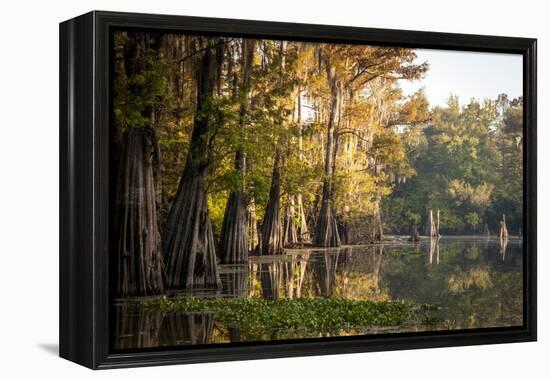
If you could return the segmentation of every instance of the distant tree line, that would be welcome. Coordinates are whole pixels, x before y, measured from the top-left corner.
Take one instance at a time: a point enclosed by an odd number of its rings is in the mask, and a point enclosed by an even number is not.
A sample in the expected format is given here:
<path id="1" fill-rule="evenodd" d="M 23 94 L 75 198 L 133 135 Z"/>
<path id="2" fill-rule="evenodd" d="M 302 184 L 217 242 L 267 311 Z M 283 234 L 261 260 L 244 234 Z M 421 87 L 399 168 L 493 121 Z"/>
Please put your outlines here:
<path id="1" fill-rule="evenodd" d="M 504 93 L 495 100 L 487 100 L 481 103 L 475 99 L 462 108 L 454 95 L 450 97 L 445 107 L 437 107 L 432 110 L 432 121 L 407 143 L 408 159 L 415 174 L 397 185 L 386 203 L 388 212 L 386 220 L 388 228 L 397 233 L 410 232 L 411 224 L 416 224 L 421 228 L 428 224 L 429 210 L 441 210 L 441 233 L 449 235 L 466 234 L 498 234 L 500 222 L 504 214 L 510 232 L 515 235 L 522 235 L 523 197 L 523 107 L 521 98 L 511 100 Z"/>

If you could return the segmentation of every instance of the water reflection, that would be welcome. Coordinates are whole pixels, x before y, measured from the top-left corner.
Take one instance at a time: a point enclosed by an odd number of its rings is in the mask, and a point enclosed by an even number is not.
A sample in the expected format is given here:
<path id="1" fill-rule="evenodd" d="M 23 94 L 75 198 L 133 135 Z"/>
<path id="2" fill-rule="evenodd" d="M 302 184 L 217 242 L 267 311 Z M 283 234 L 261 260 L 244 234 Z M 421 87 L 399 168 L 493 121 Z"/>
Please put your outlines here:
<path id="1" fill-rule="evenodd" d="M 522 325 L 523 290 L 522 285 L 522 240 L 510 237 L 503 245 L 498 238 L 461 239 L 442 237 L 413 243 L 403 241 L 394 243 L 321 250 L 291 250 L 285 255 L 272 257 L 251 257 L 247 265 L 221 266 L 220 273 L 223 287 L 221 291 L 203 290 L 173 293 L 172 297 L 261 298 L 272 300 L 306 297 L 335 297 L 368 300 L 404 300 L 416 303 L 426 303 L 438 305 L 437 320 L 427 325 L 422 321 L 398 327 L 393 331 L 412 331 L 510 326 Z M 284 331 L 268 331 L 253 336 L 243 334 L 237 323 L 227 325 L 217 322 L 214 315 L 207 313 L 180 313 L 145 310 L 132 301 L 120 301 L 116 306 L 115 348 L 122 349 L 201 344 L 289 338 L 289 333 Z M 365 326 L 364 330 L 356 333 L 376 333 L 375 326 Z"/>
<path id="2" fill-rule="evenodd" d="M 121 305 L 116 307 L 117 318 L 115 348 L 119 350 L 137 348 L 205 344 L 210 343 L 214 326 L 214 319 L 211 313 L 166 313 L 161 311 L 151 310 L 146 311 L 135 305 Z"/>
<path id="3" fill-rule="evenodd" d="M 245 264 L 246 265 L 225 265 L 220 271 L 220 277 L 224 291 L 223 292 L 224 296 L 232 298 L 245 298 L 248 293 L 249 266 Z"/>
<path id="4" fill-rule="evenodd" d="M 338 266 L 338 261 L 340 250 L 332 250 L 324 253 L 312 261 L 311 265 L 313 272 L 314 283 L 315 285 L 314 292 L 315 296 L 327 298 L 332 296 L 336 281 L 336 274 Z"/>
<path id="5" fill-rule="evenodd" d="M 434 254 L 435 256 L 436 264 L 439 264 L 439 243 L 440 237 L 435 237 L 430 239 L 429 248 L 429 265 L 433 263 Z"/>

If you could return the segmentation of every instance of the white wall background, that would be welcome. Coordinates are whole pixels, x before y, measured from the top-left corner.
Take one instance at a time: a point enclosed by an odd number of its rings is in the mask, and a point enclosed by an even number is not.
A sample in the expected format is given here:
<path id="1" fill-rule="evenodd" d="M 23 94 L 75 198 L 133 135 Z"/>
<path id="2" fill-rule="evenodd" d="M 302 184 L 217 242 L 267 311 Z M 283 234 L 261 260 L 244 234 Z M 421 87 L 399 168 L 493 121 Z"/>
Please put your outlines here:
<path id="1" fill-rule="evenodd" d="M 266 1 L 220 0 L 170 1 L 166 0 L 80 1 L 8 1 L 2 3 L 0 17 L 0 308 L 0 377 L 5 379 L 28 378 L 84 379 L 88 378 L 147 379 L 169 377 L 191 379 L 195 376 L 204 378 L 275 379 L 311 378 L 320 379 L 366 378 L 437 379 L 541 379 L 550 376 L 549 354 L 550 348 L 548 305 L 550 262 L 546 257 L 550 244 L 548 237 L 550 222 L 544 219 L 550 212 L 550 203 L 544 195 L 550 190 L 550 149 L 544 149 L 550 140 L 546 124 L 550 122 L 548 109 L 550 82 L 550 29 L 545 1 L 424 1 L 420 0 L 360 1 L 343 0 L 321 1 L 276 0 Z M 94 372 L 57 358 L 58 322 L 58 22 L 94 9 L 344 25 L 449 32 L 535 37 L 539 39 L 539 131 L 539 342 L 533 343 L 299 358 L 103 371 Z"/>

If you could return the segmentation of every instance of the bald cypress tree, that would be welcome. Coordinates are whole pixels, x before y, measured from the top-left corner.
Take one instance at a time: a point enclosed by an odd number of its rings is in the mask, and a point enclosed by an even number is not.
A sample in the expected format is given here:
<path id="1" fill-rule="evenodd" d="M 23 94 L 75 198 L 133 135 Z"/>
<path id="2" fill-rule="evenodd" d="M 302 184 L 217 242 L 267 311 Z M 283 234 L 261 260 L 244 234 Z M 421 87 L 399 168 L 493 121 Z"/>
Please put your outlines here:
<path id="1" fill-rule="evenodd" d="M 213 139 L 217 125 L 215 107 L 215 97 L 222 56 L 223 40 L 219 38 L 206 38 L 203 44 L 197 66 L 197 92 L 196 109 L 192 134 L 185 165 L 176 195 L 169 212 L 165 228 L 163 250 L 167 271 L 167 287 L 172 288 L 217 287 L 221 286 L 216 257 L 214 236 L 208 211 L 205 184 L 205 174 L 210 162 Z"/>

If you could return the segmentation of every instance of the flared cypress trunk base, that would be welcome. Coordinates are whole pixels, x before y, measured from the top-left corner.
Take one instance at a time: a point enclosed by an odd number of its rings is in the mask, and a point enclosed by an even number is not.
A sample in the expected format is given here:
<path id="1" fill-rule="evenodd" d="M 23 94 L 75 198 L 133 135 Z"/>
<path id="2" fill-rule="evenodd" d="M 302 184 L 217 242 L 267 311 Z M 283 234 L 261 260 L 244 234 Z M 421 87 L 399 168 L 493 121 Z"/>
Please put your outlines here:
<path id="1" fill-rule="evenodd" d="M 332 207 L 329 202 L 323 202 L 318 218 L 314 244 L 318 246 L 327 247 L 339 247 L 341 244 L 337 225 L 336 218 L 333 212 Z"/>
<path id="2" fill-rule="evenodd" d="M 149 128 L 130 128 L 125 136 L 124 150 L 122 155 L 123 159 L 120 163 L 118 191 L 120 195 L 116 205 L 118 232 L 118 277 L 117 292 L 119 296 L 138 296 L 158 294 L 163 292 L 161 239 L 158 227 L 154 171 L 155 159 L 158 155 L 155 133 Z"/>
<path id="3" fill-rule="evenodd" d="M 168 218 L 165 231 L 164 254 L 167 270 L 166 287 L 171 289 L 192 288 L 220 288 L 221 284 L 217 264 L 215 250 L 215 244 L 211 222 L 208 212 L 206 194 L 204 188 L 204 179 L 202 174 L 188 173 L 184 170 L 183 178 L 179 188 Z"/>
<path id="4" fill-rule="evenodd" d="M 221 255 L 221 262 L 228 264 L 246 263 L 248 259 L 248 228 L 247 211 L 244 193 L 240 191 L 236 192 L 231 191 L 227 204 L 222 227 L 220 245 Z"/>
<path id="5" fill-rule="evenodd" d="M 268 203 L 267 203 L 265 215 L 262 223 L 261 244 L 261 255 L 274 255 L 283 253 L 283 245 L 282 226 L 280 212 L 280 181 L 279 154 L 277 153 L 275 161 Z"/>

